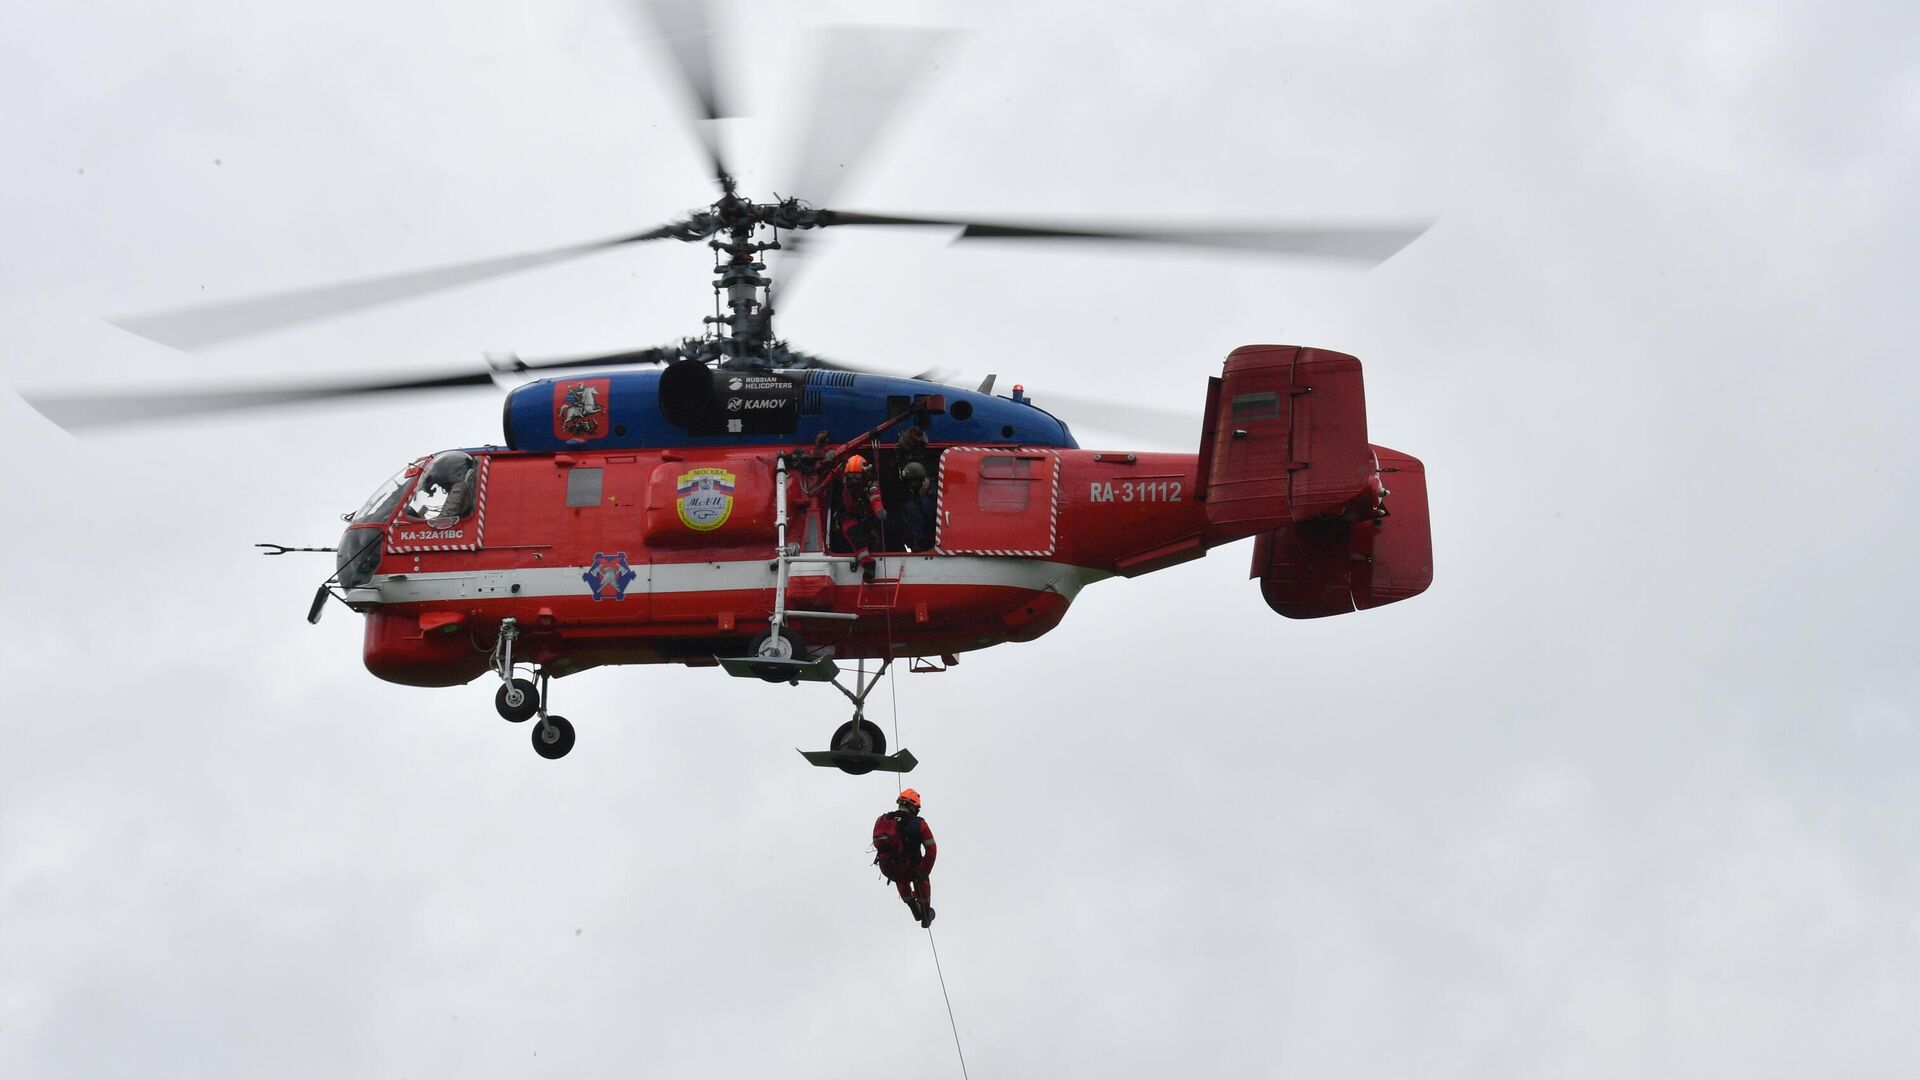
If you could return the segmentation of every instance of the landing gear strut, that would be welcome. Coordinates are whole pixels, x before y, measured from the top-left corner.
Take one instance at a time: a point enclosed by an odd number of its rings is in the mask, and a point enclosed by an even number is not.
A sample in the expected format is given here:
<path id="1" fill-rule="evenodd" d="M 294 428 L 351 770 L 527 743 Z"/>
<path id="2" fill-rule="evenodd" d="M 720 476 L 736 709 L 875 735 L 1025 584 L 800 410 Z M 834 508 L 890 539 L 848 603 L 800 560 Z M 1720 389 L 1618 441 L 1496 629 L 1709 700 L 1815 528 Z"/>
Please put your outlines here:
<path id="1" fill-rule="evenodd" d="M 864 703 L 891 665 L 891 658 L 884 660 L 872 677 L 866 677 L 864 661 L 860 662 L 856 675 L 854 690 L 848 690 L 837 678 L 831 681 L 854 705 L 854 716 L 835 731 L 827 751 L 802 752 L 803 757 L 816 766 L 830 766 L 852 775 L 862 775 L 876 770 L 896 772 L 910 772 L 918 763 L 910 752 L 903 749 L 887 755 L 883 730 L 864 717 Z"/>
<path id="2" fill-rule="evenodd" d="M 502 622 L 494 650 L 491 667 L 502 683 L 495 696 L 495 707 L 500 716 L 512 723 L 521 723 L 538 716 L 540 721 L 532 728 L 532 745 L 541 757 L 551 760 L 563 757 L 573 748 L 576 736 L 573 726 L 566 718 L 548 713 L 548 676 L 543 670 L 537 674 L 538 684 L 528 679 L 516 677 L 513 649 L 519 633 L 516 619 L 508 618 Z"/>

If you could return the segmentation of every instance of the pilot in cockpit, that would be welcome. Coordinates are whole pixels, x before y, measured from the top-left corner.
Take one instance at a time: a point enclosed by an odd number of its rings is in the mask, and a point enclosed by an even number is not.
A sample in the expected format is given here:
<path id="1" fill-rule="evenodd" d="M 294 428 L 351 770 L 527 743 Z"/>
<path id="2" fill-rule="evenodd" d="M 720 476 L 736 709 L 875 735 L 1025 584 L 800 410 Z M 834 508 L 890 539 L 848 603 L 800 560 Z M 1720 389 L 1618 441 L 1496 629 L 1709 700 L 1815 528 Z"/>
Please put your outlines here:
<path id="1" fill-rule="evenodd" d="M 420 479 L 414 498 L 409 502 L 408 513 L 412 516 L 425 519 L 434 524 L 456 521 L 471 511 L 473 499 L 473 481 L 476 465 L 471 455 L 456 451 L 439 454 L 429 465 Z"/>

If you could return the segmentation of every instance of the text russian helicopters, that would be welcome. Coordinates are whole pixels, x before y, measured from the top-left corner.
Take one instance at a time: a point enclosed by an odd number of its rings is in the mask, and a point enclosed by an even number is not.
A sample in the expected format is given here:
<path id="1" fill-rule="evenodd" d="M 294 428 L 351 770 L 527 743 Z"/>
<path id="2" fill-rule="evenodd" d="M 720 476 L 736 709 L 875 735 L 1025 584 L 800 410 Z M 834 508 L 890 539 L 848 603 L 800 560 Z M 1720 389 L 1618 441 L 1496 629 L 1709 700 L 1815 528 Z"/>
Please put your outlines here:
<path id="1" fill-rule="evenodd" d="M 851 226 L 946 226 L 969 238 L 1065 239 L 1217 247 L 1379 262 L 1419 236 L 1419 227 L 1121 228 L 869 213 L 743 196 L 703 123 L 718 200 L 680 220 L 624 237 L 312 291 L 124 320 L 124 328 L 184 349 L 626 244 L 667 239 L 706 243 L 715 251 L 716 312 L 703 336 L 662 348 L 498 367 L 490 373 L 230 394 L 30 399 L 44 414 L 69 427 L 127 418 L 489 383 L 501 372 L 536 375 L 506 397 L 503 443 L 427 454 L 398 471 L 350 519 L 310 618 L 334 595 L 365 616 L 364 663 L 379 678 L 416 686 L 454 686 L 494 673 L 497 711 L 514 722 L 535 718 L 534 748 L 555 759 L 573 747 L 573 725 L 548 710 L 550 677 L 615 664 L 678 662 L 776 682 L 831 681 L 853 702 L 854 714 L 815 761 L 855 772 L 913 767 L 861 713 L 867 696 L 896 659 L 938 670 L 964 652 L 1047 633 L 1085 585 L 1174 566 L 1234 540 L 1255 536 L 1253 571 L 1271 608 L 1291 618 L 1313 618 L 1377 606 L 1418 594 L 1432 582 L 1425 475 L 1418 459 L 1369 443 L 1359 361 L 1337 352 L 1262 344 L 1235 349 L 1208 387 L 1192 453 L 1083 451 L 1065 424 L 1015 388 L 1010 396 L 848 367 L 795 351 L 773 335 L 773 285 L 762 254 L 794 251 L 810 229 Z M 906 503 L 905 465 L 918 464 L 930 480 L 931 536 L 881 526 L 871 568 L 840 542 L 842 466 L 856 453 L 874 466 L 885 508 Z M 877 83 L 909 71 L 928 38 L 907 32 L 842 31 L 834 46 L 857 59 L 826 70 L 859 74 L 838 113 L 863 142 L 896 95 Z M 722 116 L 710 33 L 687 31 L 699 4 L 652 5 L 705 122 Z M 838 661 L 861 662 L 851 688 L 840 683 Z M 900 446 L 907 428 L 922 432 L 924 445 Z"/>

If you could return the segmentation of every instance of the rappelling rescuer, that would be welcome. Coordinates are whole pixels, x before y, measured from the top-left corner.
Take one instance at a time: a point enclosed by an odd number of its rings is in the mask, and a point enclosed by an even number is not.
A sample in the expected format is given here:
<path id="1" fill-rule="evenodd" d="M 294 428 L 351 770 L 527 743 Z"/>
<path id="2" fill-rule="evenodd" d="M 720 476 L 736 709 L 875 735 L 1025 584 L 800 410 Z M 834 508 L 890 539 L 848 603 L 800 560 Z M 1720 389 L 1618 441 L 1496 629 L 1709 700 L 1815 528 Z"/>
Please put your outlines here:
<path id="1" fill-rule="evenodd" d="M 921 796 L 909 787 L 899 793 L 896 810 L 881 815 L 875 822 L 873 836 L 876 863 L 887 880 L 893 882 L 900 897 L 923 928 L 929 927 L 936 914 L 930 905 L 930 872 L 936 859 L 937 849 L 930 826 L 919 815 Z"/>

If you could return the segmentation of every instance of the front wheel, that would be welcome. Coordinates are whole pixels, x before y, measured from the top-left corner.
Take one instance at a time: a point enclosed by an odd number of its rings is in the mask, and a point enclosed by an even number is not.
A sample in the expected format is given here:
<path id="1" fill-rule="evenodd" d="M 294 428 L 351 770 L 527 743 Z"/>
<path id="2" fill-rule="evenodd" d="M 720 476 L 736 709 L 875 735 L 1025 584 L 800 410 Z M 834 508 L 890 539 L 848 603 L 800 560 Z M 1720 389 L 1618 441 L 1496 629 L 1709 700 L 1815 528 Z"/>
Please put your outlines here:
<path id="1" fill-rule="evenodd" d="M 573 725 L 563 717 L 550 715 L 532 728 L 532 744 L 536 752 L 543 758 L 555 760 L 565 756 L 573 748 L 575 741 L 575 731 Z"/>
<path id="2" fill-rule="evenodd" d="M 539 702 L 537 689 L 531 681 L 517 678 L 502 685 L 496 693 L 495 702 L 496 709 L 500 716 L 512 723 L 521 723 L 533 717 L 538 709 Z"/>

